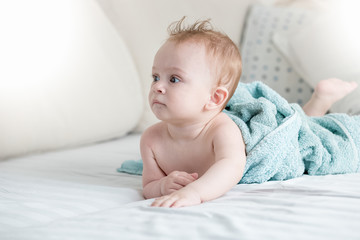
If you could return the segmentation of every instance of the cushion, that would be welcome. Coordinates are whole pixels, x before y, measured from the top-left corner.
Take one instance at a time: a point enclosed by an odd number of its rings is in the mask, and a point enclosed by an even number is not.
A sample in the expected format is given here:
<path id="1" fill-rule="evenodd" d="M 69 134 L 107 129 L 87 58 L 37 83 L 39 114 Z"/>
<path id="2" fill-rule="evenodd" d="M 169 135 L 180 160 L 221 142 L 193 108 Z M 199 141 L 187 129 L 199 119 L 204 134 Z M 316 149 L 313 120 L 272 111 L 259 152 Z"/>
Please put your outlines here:
<path id="1" fill-rule="evenodd" d="M 140 82 L 132 59 L 127 48 L 121 38 L 95 1 L 85 0 L 66 0 L 51 2 L 45 0 L 29 1 L 21 1 L 21 6 L 17 0 L 0 3 L 0 26 L 2 33 L 0 62 L 2 67 L 0 74 L 0 159 L 18 156 L 23 154 L 47 151 L 67 147 L 71 147 L 123 136 L 136 126 L 141 116 L 143 105 Z"/>
<path id="2" fill-rule="evenodd" d="M 357 11 L 351 9 L 358 9 L 354 5 L 348 4 L 348 1 L 339 1 L 337 6 L 331 11 L 322 14 L 311 24 L 307 25 L 298 31 L 287 34 L 277 33 L 274 37 L 275 43 L 282 52 L 292 64 L 300 75 L 313 87 L 322 79 L 334 77 L 340 78 L 348 81 L 355 80 L 360 86 L 360 69 L 357 63 L 360 59 L 360 47 L 358 40 L 360 37 L 360 31 L 357 25 L 360 21 Z M 360 114 L 360 106 L 359 102 L 360 96 L 360 87 L 358 89 L 334 105 L 331 109 L 332 112 L 342 112 L 352 114 Z"/>
<path id="3" fill-rule="evenodd" d="M 312 93 L 312 89 L 294 69 L 294 67 L 274 45 L 272 38 L 275 32 L 288 33 L 286 32 L 295 31 L 300 28 L 310 20 L 307 10 L 298 8 L 288 7 L 279 7 L 257 4 L 252 7 L 248 16 L 243 34 L 243 38 L 241 44 L 241 50 L 243 61 L 243 73 L 241 79 L 242 82 L 262 81 L 278 92 L 282 96 L 290 102 L 295 102 L 301 105 L 308 101 Z"/>

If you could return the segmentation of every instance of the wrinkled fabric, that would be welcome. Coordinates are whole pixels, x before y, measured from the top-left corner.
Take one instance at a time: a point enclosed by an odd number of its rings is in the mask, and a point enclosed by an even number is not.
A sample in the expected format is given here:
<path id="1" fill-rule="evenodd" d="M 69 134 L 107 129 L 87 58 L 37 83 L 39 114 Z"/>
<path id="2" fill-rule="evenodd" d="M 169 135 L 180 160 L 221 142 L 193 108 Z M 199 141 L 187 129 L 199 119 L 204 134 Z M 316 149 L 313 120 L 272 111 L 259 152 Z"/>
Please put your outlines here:
<path id="1" fill-rule="evenodd" d="M 360 127 L 360 117 L 343 114 L 331 114 L 321 117 L 307 117 L 298 104 L 290 104 L 272 89 L 260 82 L 254 82 L 248 84 L 240 83 L 234 95 L 229 102 L 224 112 L 237 124 L 241 131 L 246 145 L 247 159 L 244 174 L 240 183 L 260 183 L 272 180 L 284 180 L 301 176 L 305 173 L 312 175 L 341 174 L 359 171 Z"/>

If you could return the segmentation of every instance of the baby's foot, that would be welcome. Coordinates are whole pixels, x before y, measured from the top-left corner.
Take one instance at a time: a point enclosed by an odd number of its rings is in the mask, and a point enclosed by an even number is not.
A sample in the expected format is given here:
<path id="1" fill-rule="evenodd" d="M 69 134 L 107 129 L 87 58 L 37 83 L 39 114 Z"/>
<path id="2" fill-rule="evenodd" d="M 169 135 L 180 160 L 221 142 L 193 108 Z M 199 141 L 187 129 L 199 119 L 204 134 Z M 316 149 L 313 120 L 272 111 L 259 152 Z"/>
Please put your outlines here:
<path id="1" fill-rule="evenodd" d="M 347 82 L 339 79 L 333 78 L 321 80 L 316 86 L 313 94 L 311 98 L 303 107 L 304 112 L 309 116 L 321 116 L 325 114 L 335 102 L 339 100 L 344 97 L 357 88 L 358 84 L 355 82 Z"/>
<path id="2" fill-rule="evenodd" d="M 328 78 L 330 79 L 321 80 L 316 86 L 314 92 L 314 96 L 325 103 L 330 106 L 350 93 L 357 88 L 358 84 L 354 81 L 350 82 L 344 81 L 340 79 L 334 78 Z"/>

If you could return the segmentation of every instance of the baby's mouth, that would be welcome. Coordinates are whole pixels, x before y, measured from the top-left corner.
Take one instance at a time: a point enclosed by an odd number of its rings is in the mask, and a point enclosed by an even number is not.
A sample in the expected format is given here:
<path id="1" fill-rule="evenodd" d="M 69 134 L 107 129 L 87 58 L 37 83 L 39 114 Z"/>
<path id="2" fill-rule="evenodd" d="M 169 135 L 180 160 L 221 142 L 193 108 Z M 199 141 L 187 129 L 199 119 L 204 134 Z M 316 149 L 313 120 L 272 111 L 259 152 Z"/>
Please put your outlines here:
<path id="1" fill-rule="evenodd" d="M 161 105 L 165 106 L 165 104 L 157 100 L 153 100 L 152 105 Z"/>

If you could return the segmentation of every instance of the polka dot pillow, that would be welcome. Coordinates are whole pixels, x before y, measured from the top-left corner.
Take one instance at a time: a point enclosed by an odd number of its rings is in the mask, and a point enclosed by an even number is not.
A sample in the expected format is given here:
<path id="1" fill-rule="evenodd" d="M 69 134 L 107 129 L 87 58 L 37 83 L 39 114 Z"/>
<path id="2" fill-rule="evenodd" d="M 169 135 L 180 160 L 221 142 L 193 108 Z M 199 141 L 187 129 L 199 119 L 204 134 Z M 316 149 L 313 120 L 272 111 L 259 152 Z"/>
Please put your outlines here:
<path id="1" fill-rule="evenodd" d="M 273 33 L 295 31 L 304 25 L 310 20 L 309 14 L 306 10 L 291 8 L 280 8 L 272 6 L 257 5 L 252 6 L 250 10 L 242 37 L 241 47 L 241 51 L 243 62 L 243 73 L 240 81 L 244 82 L 261 81 L 268 85 L 291 103 L 295 102 L 301 105 L 307 102 L 311 95 L 313 90 L 300 76 L 293 68 L 284 56 L 276 48 L 272 40 Z"/>

